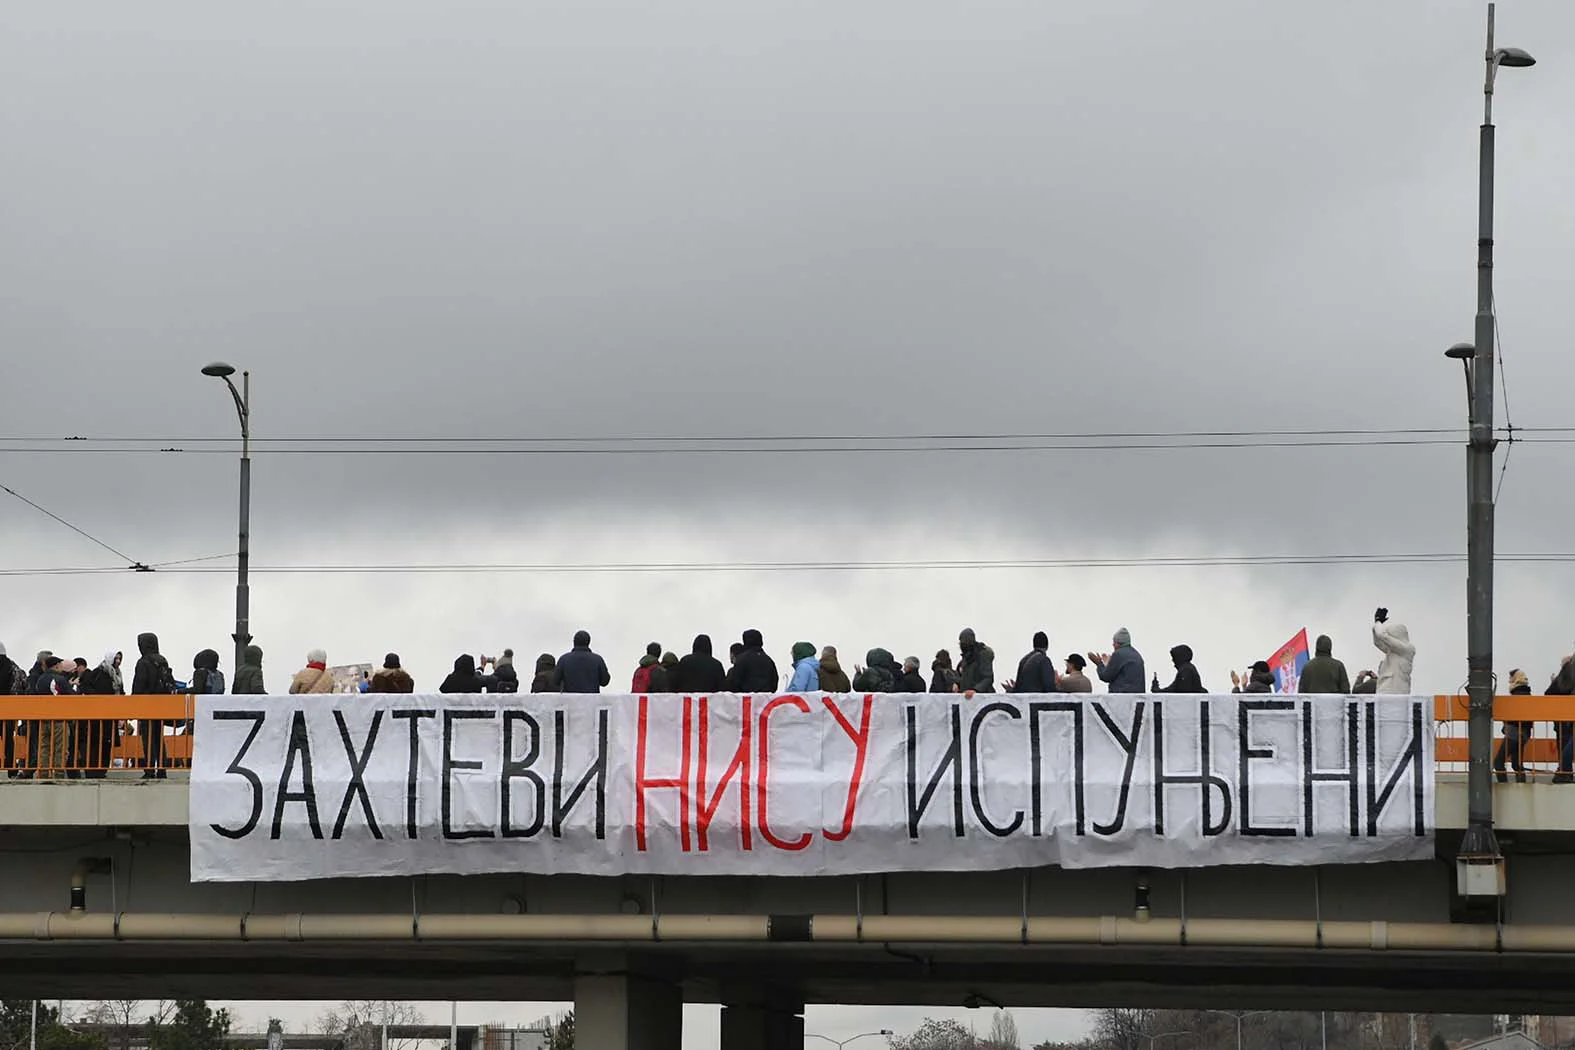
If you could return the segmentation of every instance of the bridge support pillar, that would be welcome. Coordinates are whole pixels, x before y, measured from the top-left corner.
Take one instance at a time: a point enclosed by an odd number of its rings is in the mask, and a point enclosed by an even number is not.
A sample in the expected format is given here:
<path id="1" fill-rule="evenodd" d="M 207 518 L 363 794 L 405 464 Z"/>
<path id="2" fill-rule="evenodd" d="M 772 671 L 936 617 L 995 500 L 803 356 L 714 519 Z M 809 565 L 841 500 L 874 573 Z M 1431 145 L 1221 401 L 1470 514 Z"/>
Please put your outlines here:
<path id="1" fill-rule="evenodd" d="M 617 976 L 577 975 L 574 984 L 576 1046 L 588 1050 L 682 1050 L 682 992 L 677 986 L 638 975 L 630 974 Z"/>
<path id="2" fill-rule="evenodd" d="M 746 1005 L 725 1005 L 721 1014 L 721 1050 L 802 1050 L 805 1039 L 804 1021 L 801 1008 L 795 1010 L 778 1006 Z"/>

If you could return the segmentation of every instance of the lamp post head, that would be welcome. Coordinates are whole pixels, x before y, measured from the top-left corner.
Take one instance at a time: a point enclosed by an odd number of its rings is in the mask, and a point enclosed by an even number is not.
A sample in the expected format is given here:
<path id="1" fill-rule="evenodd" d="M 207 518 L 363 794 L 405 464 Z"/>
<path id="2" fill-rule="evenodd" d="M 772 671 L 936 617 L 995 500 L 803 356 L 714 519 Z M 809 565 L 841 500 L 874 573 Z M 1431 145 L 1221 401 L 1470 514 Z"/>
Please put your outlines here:
<path id="1" fill-rule="evenodd" d="M 222 362 L 214 362 L 204 366 L 201 370 L 202 374 L 210 377 L 227 378 L 236 372 L 235 366 Z"/>
<path id="2" fill-rule="evenodd" d="M 1493 59 L 1496 65 L 1512 68 L 1523 68 L 1535 65 L 1536 60 L 1526 50 L 1510 47 L 1497 49 L 1494 53 Z"/>
<path id="3" fill-rule="evenodd" d="M 1453 345 L 1445 351 L 1446 358 L 1465 361 L 1474 359 L 1476 352 L 1474 344 L 1462 342 Z"/>

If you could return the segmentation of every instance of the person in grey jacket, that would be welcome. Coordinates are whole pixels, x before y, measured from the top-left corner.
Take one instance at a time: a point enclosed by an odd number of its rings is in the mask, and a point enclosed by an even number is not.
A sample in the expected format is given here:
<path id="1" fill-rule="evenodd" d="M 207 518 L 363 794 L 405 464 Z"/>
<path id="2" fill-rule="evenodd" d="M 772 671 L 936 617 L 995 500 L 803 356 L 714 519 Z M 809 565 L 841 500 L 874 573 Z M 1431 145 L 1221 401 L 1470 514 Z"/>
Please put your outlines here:
<path id="1" fill-rule="evenodd" d="M 1144 692 L 1146 681 L 1145 665 L 1141 654 L 1132 646 L 1130 632 L 1124 627 L 1117 630 L 1112 638 L 1113 652 L 1109 654 L 1088 653 L 1088 659 L 1095 664 L 1098 677 L 1107 684 L 1109 693 L 1140 694 Z"/>

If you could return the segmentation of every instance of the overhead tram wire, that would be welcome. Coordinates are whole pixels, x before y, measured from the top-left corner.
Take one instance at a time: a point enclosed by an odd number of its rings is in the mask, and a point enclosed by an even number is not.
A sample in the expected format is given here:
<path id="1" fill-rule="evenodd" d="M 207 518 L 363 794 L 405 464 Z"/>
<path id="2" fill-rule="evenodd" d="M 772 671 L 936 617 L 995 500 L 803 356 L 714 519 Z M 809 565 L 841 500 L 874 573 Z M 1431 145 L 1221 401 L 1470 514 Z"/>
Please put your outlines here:
<path id="1" fill-rule="evenodd" d="M 252 572 L 305 575 L 362 574 L 412 575 L 490 573 L 515 574 L 765 572 L 805 572 L 1070 569 L 1271 567 L 1288 566 L 1459 565 L 1466 559 L 1463 554 L 1448 552 L 1360 553 L 1359 554 L 1035 559 L 939 559 L 935 560 L 759 562 L 533 563 L 477 563 L 425 564 L 415 563 L 253 566 Z M 0 577 L 94 575 L 124 571 L 116 568 L 0 568 Z M 1500 554 L 1498 560 L 1505 563 L 1546 564 L 1575 564 L 1575 552 Z M 201 574 L 230 571 L 226 567 L 171 563 L 160 572 Z"/>
<path id="2" fill-rule="evenodd" d="M 154 572 L 152 567 L 135 559 L 26 497 L 8 486 L 0 483 L 0 489 L 86 539 L 128 563 L 125 568 L 115 567 L 107 571 L 122 572 L 127 568 L 136 572 Z"/>

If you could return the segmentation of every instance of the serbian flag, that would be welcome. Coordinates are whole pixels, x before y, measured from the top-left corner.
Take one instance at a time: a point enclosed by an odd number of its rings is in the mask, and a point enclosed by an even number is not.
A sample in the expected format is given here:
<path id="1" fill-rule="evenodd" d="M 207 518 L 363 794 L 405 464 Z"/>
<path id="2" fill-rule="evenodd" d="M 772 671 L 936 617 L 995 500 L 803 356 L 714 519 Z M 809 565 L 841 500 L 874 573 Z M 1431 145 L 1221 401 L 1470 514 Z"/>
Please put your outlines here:
<path id="1" fill-rule="evenodd" d="M 1307 630 L 1303 628 L 1300 632 L 1278 649 L 1268 662 L 1275 678 L 1277 693 L 1294 694 L 1299 691 L 1300 674 L 1310 658 Z"/>

